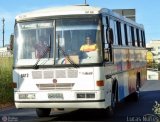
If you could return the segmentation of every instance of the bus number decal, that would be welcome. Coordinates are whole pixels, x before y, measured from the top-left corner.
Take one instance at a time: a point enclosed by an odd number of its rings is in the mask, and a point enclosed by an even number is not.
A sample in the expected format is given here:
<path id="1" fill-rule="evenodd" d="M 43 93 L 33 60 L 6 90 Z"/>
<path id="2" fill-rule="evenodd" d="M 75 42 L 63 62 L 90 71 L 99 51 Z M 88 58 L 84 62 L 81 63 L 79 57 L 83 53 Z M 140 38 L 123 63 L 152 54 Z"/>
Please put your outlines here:
<path id="1" fill-rule="evenodd" d="M 94 14 L 94 11 L 85 11 L 86 14 Z"/>
<path id="2" fill-rule="evenodd" d="M 29 77 L 29 74 L 27 72 L 26 74 L 21 74 L 21 76 L 20 74 L 21 78 Z"/>

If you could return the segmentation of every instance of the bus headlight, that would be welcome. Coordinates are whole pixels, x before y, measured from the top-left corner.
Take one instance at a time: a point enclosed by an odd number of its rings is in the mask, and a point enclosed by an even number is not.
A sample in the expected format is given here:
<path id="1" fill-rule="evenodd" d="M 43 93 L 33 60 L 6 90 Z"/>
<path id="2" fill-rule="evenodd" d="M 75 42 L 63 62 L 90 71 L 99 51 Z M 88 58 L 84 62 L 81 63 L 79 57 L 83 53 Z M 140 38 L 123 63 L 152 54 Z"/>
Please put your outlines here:
<path id="1" fill-rule="evenodd" d="M 86 98 L 95 98 L 95 93 L 87 93 L 86 96 Z"/>
<path id="2" fill-rule="evenodd" d="M 77 98 L 85 98 L 85 93 L 77 93 Z"/>
<path id="3" fill-rule="evenodd" d="M 19 94 L 19 99 L 35 99 L 35 94 L 33 93 L 30 93 L 26 94 Z"/>
<path id="4" fill-rule="evenodd" d="M 76 96 L 78 98 L 83 98 L 94 99 L 95 97 L 95 93 L 77 93 Z"/>

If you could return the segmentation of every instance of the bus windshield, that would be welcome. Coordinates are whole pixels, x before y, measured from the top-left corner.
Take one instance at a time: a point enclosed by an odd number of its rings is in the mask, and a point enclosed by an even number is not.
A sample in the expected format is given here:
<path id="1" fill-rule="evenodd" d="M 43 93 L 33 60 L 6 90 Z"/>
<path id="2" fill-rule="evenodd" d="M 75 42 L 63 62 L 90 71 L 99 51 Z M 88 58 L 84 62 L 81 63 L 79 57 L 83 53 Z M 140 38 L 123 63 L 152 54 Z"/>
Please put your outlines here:
<path id="1" fill-rule="evenodd" d="M 77 18 L 72 19 L 62 19 L 43 21 L 37 21 L 25 22 L 16 24 L 15 29 L 15 33 L 14 56 L 14 65 L 20 66 L 25 65 L 34 65 L 37 60 L 39 59 L 42 61 L 39 61 L 39 65 L 68 65 L 73 63 L 76 64 L 80 64 L 99 63 L 102 61 L 101 40 L 101 24 L 99 19 L 97 18 Z"/>

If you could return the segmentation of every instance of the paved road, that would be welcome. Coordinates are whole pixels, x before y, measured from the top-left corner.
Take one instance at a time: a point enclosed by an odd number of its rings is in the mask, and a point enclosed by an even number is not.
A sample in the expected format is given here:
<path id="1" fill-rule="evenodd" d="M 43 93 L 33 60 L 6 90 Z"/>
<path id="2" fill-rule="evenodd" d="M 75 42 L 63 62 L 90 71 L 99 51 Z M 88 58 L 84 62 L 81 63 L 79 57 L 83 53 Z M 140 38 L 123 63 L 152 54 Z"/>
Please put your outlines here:
<path id="1" fill-rule="evenodd" d="M 51 121 L 49 122 L 56 121 L 92 121 L 103 121 L 108 122 L 106 121 L 121 122 L 127 122 L 125 121 L 132 122 L 155 122 L 156 120 L 160 120 L 157 115 L 156 115 L 152 109 L 155 104 L 157 104 L 155 102 L 156 100 L 159 104 L 160 102 L 160 81 L 146 81 L 146 82 L 142 88 L 141 89 L 140 100 L 137 102 L 129 102 L 123 101 L 116 107 L 115 111 L 115 115 L 112 117 L 110 117 L 102 115 L 103 112 L 99 110 L 79 110 L 70 112 L 66 111 L 68 113 L 63 114 L 61 114 L 65 112 L 57 111 L 56 110 L 56 115 L 54 111 L 51 113 L 50 117 L 42 118 L 38 118 L 34 109 L 19 109 L 11 108 L 3 110 L 0 110 L 0 121 L 4 121 L 8 119 L 8 121 L 19 121 L 26 122 L 30 121 L 41 122 Z"/>

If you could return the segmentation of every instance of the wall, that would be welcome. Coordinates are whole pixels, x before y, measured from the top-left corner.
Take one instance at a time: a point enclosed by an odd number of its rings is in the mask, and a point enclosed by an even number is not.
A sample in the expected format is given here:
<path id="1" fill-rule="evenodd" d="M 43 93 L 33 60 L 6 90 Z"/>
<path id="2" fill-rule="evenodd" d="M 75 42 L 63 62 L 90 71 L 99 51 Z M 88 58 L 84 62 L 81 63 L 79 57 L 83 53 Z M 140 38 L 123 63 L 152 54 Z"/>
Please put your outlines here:
<path id="1" fill-rule="evenodd" d="M 160 71 L 149 69 L 147 71 L 147 80 L 159 80 L 160 78 L 159 77 Z"/>

